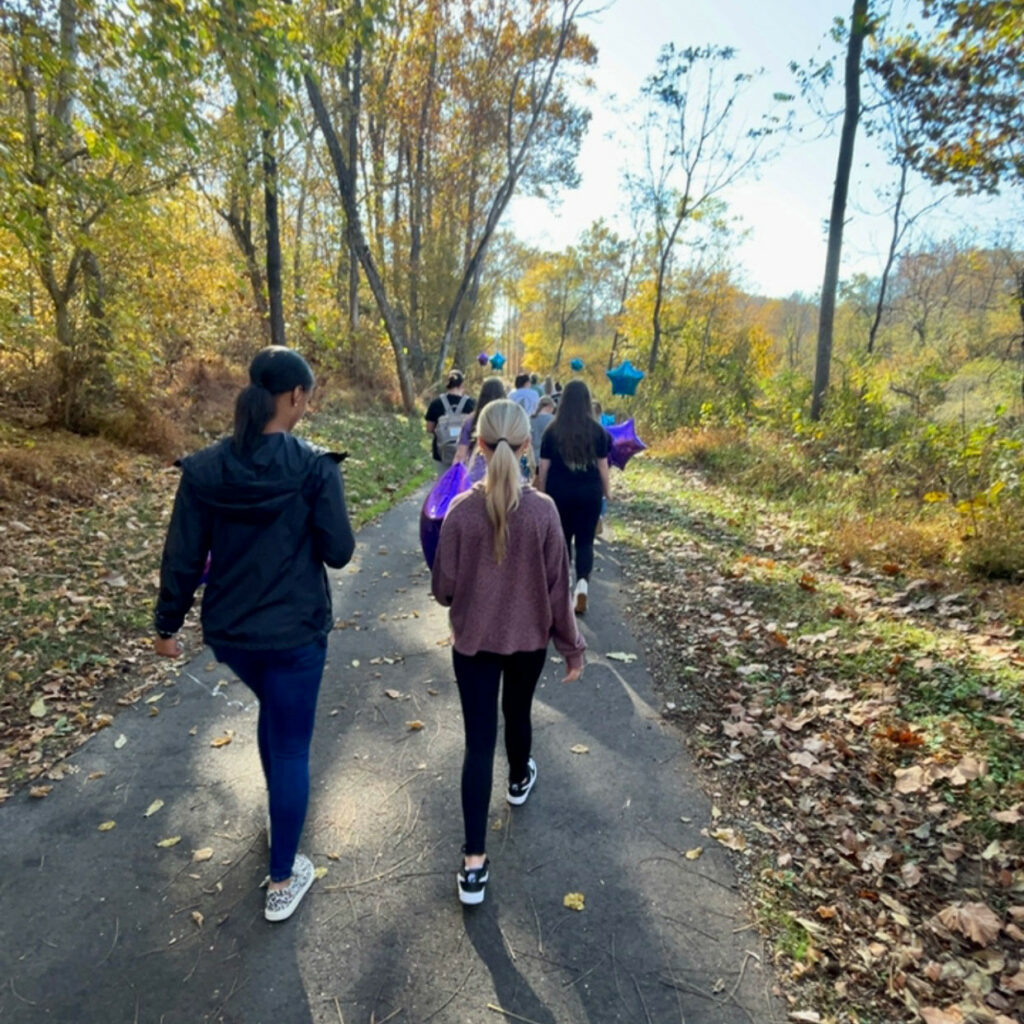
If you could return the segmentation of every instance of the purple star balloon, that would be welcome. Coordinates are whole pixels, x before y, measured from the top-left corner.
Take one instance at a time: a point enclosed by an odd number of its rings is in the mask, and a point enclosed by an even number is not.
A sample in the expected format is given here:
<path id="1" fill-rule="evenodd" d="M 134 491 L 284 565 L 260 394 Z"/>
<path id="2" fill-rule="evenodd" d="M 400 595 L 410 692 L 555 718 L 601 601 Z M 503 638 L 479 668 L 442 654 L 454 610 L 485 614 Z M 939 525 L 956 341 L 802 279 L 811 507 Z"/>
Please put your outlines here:
<path id="1" fill-rule="evenodd" d="M 477 362 L 482 366 L 486 366 L 490 358 L 486 352 L 480 352 L 477 358 Z"/>
<path id="2" fill-rule="evenodd" d="M 608 458 L 609 464 L 624 470 L 627 463 L 632 456 L 648 448 L 636 435 L 634 420 L 631 418 L 620 424 L 609 426 L 605 428 L 613 440 Z"/>

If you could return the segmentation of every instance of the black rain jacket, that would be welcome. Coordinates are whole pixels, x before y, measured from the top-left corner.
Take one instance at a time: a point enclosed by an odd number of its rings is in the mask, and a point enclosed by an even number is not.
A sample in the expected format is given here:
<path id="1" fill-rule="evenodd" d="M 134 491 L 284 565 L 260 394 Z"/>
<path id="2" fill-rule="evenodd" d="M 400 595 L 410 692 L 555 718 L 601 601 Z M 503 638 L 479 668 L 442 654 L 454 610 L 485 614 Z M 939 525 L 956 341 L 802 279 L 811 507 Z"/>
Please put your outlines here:
<path id="1" fill-rule="evenodd" d="M 339 457 L 286 433 L 266 434 L 249 459 L 236 457 L 230 439 L 224 439 L 180 461 L 182 476 L 176 496 L 161 563 L 160 588 L 154 619 L 157 632 L 173 633 L 180 629 L 202 578 L 208 552 L 211 560 L 200 614 L 206 643 L 272 651 L 302 646 L 324 639 L 333 626 L 330 590 L 325 567 L 340 568 L 349 563 L 356 545 L 346 509 Z"/>

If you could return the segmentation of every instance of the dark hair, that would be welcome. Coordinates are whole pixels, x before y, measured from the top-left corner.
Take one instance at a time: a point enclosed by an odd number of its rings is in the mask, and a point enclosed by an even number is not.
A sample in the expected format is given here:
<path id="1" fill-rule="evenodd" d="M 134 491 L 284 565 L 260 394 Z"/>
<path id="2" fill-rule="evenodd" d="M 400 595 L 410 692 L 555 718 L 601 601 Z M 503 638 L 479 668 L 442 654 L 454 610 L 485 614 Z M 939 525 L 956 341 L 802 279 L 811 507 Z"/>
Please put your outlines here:
<path id="1" fill-rule="evenodd" d="M 485 379 L 477 399 L 471 423 L 470 436 L 475 437 L 479 416 L 488 403 L 495 400 L 505 398 L 505 387 L 503 381 L 498 377 L 493 376 Z"/>
<path id="2" fill-rule="evenodd" d="M 595 437 L 596 433 L 589 390 L 582 380 L 574 379 L 567 383 L 561 393 L 554 419 L 548 427 L 561 458 L 571 470 L 581 471 L 595 464 L 597 460 Z"/>
<path id="3" fill-rule="evenodd" d="M 527 373 L 519 373 L 515 379 L 515 387 L 518 389 L 522 388 L 529 384 L 530 380 L 530 375 Z"/>
<path id="4" fill-rule="evenodd" d="M 291 391 L 297 387 L 309 393 L 315 385 L 315 377 L 308 363 L 300 354 L 284 346 L 268 346 L 256 354 L 249 367 L 250 384 L 239 393 L 235 406 L 233 442 L 236 453 L 242 456 L 249 456 L 256 446 L 267 424 L 274 416 L 276 405 L 275 396 Z"/>
<path id="5" fill-rule="evenodd" d="M 454 368 L 448 374 L 446 385 L 445 384 L 446 389 L 451 389 L 461 387 L 464 381 L 464 375 L 462 371 Z"/>

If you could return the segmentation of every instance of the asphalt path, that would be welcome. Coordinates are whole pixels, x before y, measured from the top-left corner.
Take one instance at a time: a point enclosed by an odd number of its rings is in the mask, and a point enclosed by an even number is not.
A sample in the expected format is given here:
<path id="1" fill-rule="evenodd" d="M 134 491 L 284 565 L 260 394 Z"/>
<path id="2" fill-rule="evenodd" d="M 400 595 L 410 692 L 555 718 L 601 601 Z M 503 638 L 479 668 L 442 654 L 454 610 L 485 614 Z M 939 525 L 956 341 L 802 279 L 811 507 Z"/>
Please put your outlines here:
<path id="1" fill-rule="evenodd" d="M 458 789 L 463 728 L 452 674 L 446 612 L 432 601 L 417 534 L 420 494 L 361 531 L 353 564 L 334 575 L 335 616 L 313 747 L 313 793 L 302 848 L 323 872 L 291 921 L 272 925 L 263 920 L 261 884 L 266 875 L 265 798 L 255 739 L 256 702 L 205 649 L 119 715 L 65 763 L 66 776 L 44 800 L 20 796 L 0 806 L 0 1021 L 75 1024 L 386 1024 L 612 1024 L 761 1024 L 781 1017 L 769 996 L 770 966 L 736 884 L 732 855 L 700 831 L 713 828 L 710 801 L 697 784 L 682 734 L 663 719 L 641 651 L 620 610 L 628 602 L 614 546 L 599 542 L 589 610 L 581 622 L 589 647 L 583 680 L 563 685 L 564 666 L 550 656 L 534 704 L 534 751 L 540 778 L 526 805 L 511 809 L 503 799 L 504 762 L 500 737 L 490 815 L 491 881 L 482 907 L 462 908 L 454 885 L 462 834 Z M 582 911 L 563 905 L 570 893 L 583 894 Z"/>

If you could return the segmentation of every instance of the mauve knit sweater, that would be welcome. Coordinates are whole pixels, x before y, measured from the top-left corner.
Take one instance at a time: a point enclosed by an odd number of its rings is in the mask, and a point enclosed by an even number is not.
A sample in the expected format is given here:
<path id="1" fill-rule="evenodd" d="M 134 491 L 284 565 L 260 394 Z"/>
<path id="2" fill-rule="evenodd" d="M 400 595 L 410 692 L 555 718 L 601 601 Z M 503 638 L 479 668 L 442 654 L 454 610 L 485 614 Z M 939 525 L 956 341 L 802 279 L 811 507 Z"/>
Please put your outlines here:
<path id="1" fill-rule="evenodd" d="M 568 670 L 582 665 L 585 643 L 576 625 L 570 594 L 568 557 L 559 517 L 552 499 L 528 486 L 524 486 L 518 508 L 509 515 L 506 554 L 500 565 L 494 560 L 493 527 L 487 514 L 483 483 L 454 499 L 443 522 L 432 572 L 432 592 L 438 603 L 449 607 L 455 649 L 468 657 L 483 651 L 505 654 L 546 648 L 550 639 L 565 658 Z"/>

